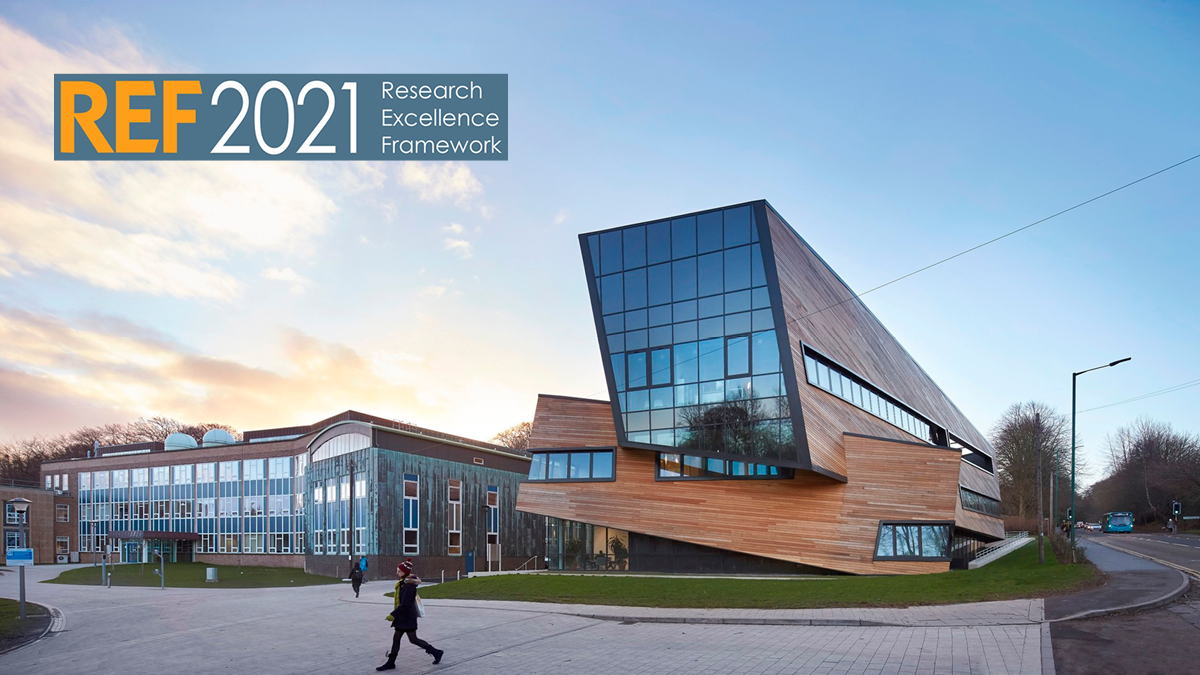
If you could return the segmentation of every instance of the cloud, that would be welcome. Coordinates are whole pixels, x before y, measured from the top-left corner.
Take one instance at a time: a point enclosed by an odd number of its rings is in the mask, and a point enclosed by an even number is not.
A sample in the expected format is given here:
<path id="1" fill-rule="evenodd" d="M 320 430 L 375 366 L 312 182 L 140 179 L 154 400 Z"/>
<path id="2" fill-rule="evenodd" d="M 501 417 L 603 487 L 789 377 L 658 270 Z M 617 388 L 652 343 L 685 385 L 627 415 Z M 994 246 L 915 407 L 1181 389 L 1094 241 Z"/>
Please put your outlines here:
<path id="1" fill-rule="evenodd" d="M 306 251 L 313 238 L 326 230 L 339 209 L 322 188 L 321 181 L 379 187 L 382 183 L 378 167 L 314 167 L 300 163 L 184 162 L 53 162 L 53 74 L 65 72 L 156 72 L 161 69 L 118 32 L 102 33 L 94 50 L 78 47 L 54 48 L 0 18 L 0 154 L 0 276 L 59 273 L 105 289 L 227 301 L 237 295 L 240 285 L 226 267 L 229 251 Z"/>
<path id="2" fill-rule="evenodd" d="M 463 294 L 461 290 L 457 288 L 457 281 L 453 278 L 441 279 L 438 284 L 425 286 L 418 292 L 421 295 L 436 297 L 442 297 L 448 294 L 455 296 L 460 296 Z"/>
<path id="3" fill-rule="evenodd" d="M 454 222 L 449 225 L 445 226 L 441 228 L 443 232 L 448 232 L 456 234 L 461 234 L 464 230 L 463 226 Z"/>
<path id="4" fill-rule="evenodd" d="M 553 224 L 558 225 L 565 223 L 568 219 L 568 213 L 566 209 L 562 209 L 553 217 Z"/>
<path id="5" fill-rule="evenodd" d="M 293 294 L 304 294 L 313 283 L 311 280 L 298 274 L 291 267 L 281 269 L 272 267 L 262 270 L 260 276 L 266 279 L 283 282 L 290 284 L 290 289 Z"/>
<path id="6" fill-rule="evenodd" d="M 452 201 L 461 205 L 469 205 L 473 199 L 482 194 L 484 188 L 466 164 L 457 162 L 434 163 L 402 162 L 398 175 L 398 183 L 417 192 L 419 199 L 431 202 Z"/>
<path id="7" fill-rule="evenodd" d="M 270 426 L 291 421 L 278 419 L 283 410 L 299 419 L 319 419 L 346 408 L 413 413 L 427 412 L 418 390 L 429 374 L 403 370 L 421 366 L 420 358 L 394 351 L 379 351 L 367 356 L 344 345 L 325 342 L 296 330 L 284 330 L 278 348 L 286 366 L 278 371 L 250 367 L 234 361 L 199 354 L 162 335 L 118 319 L 92 316 L 73 320 L 0 306 L 0 341 L 6 348 L 0 356 L 0 399 L 35 403 L 0 408 L 0 427 L 6 435 L 63 432 L 74 425 L 159 414 L 190 420 L 221 420 L 240 426 Z M 30 410 L 41 411 L 34 423 L 21 419 Z M 49 420 L 49 412 L 60 416 Z"/>
<path id="8" fill-rule="evenodd" d="M 452 252 L 463 259 L 470 259 L 473 254 L 472 245 L 469 241 L 461 239 L 454 239 L 448 238 L 443 241 L 444 249 Z"/>

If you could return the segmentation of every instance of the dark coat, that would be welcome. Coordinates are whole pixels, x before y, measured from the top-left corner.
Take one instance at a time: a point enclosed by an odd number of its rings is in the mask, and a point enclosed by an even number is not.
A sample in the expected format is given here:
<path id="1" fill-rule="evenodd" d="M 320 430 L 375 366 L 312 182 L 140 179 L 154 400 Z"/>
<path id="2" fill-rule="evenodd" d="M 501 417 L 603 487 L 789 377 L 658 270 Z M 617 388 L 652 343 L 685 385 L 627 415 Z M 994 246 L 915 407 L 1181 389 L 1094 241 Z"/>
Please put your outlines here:
<path id="1" fill-rule="evenodd" d="M 351 572 L 350 577 L 353 586 L 358 586 L 362 583 L 363 577 L 362 571 L 356 568 Z"/>
<path id="2" fill-rule="evenodd" d="M 392 625 L 394 629 L 403 631 L 418 630 L 418 614 L 416 604 L 417 589 L 418 583 L 414 580 L 398 582 L 395 589 L 395 607 L 392 613 L 393 619 Z"/>

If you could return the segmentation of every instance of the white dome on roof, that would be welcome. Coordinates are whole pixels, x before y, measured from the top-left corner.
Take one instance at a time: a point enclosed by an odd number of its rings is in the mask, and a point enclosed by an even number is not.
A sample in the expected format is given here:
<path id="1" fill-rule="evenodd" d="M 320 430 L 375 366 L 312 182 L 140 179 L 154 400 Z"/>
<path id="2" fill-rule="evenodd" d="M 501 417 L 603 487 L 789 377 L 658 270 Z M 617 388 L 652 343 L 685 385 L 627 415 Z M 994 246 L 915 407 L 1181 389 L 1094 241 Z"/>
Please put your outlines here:
<path id="1" fill-rule="evenodd" d="M 235 439 L 228 431 L 219 428 L 215 428 L 208 431 L 203 435 L 202 444 L 205 447 L 229 445 L 236 443 Z"/>
<path id="2" fill-rule="evenodd" d="M 198 447 L 196 440 L 191 435 L 176 432 L 169 435 L 164 442 L 164 448 L 168 451 L 178 450 L 194 448 Z"/>

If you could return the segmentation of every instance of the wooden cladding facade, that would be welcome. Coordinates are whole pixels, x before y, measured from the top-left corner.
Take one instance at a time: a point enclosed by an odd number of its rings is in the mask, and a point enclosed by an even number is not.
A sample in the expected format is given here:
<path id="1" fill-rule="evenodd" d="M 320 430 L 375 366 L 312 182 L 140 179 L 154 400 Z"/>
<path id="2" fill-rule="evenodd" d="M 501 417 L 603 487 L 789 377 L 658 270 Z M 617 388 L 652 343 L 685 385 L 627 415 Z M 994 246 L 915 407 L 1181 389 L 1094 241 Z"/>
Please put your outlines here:
<path id="1" fill-rule="evenodd" d="M 542 394 L 538 396 L 529 448 L 580 447 L 613 447 L 617 442 L 612 406 L 608 401 L 604 401 Z"/>
<path id="2" fill-rule="evenodd" d="M 808 344 L 825 356 L 841 364 L 984 453 L 995 454 L 985 437 L 979 432 L 860 299 L 849 300 L 854 292 L 765 201 L 760 212 L 766 221 L 787 342 L 786 351 L 790 353 L 811 464 L 844 476 L 850 476 L 841 442 L 843 431 L 871 436 L 928 442 L 861 410 L 843 400 L 807 383 L 802 346 Z M 990 488 L 975 490 L 998 498 L 998 484 L 994 475 L 987 474 Z"/>
<path id="3" fill-rule="evenodd" d="M 655 479 L 655 452 L 619 447 L 616 453 L 616 481 L 592 483 L 521 483 L 517 510 L 630 531 L 705 546 L 857 574 L 915 574 L 949 570 L 948 561 L 873 561 L 880 520 L 952 521 L 955 515 L 959 454 L 932 446 L 847 435 L 844 440 L 848 470 L 854 478 L 846 484 L 802 472 L 792 480 L 749 480 L 661 481 Z"/>

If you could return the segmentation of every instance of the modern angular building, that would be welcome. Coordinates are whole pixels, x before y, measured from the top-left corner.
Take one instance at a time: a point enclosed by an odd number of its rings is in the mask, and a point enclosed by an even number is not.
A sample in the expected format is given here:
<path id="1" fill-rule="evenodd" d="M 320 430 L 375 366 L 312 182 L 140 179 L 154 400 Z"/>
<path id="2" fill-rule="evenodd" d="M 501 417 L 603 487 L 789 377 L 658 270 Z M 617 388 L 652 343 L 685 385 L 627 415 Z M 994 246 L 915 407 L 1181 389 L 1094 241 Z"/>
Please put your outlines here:
<path id="1" fill-rule="evenodd" d="M 517 510 L 547 517 L 547 554 L 552 566 L 688 571 L 921 573 L 945 570 L 976 543 L 1004 537 L 991 445 L 851 290 L 766 201 L 760 201 L 581 235 L 580 240 L 609 395 L 607 402 L 542 395 L 535 414 L 530 474 L 520 488 Z"/>
<path id="2" fill-rule="evenodd" d="M 545 519 L 514 511 L 517 488 L 531 461 L 524 452 L 355 412 L 351 410 L 311 425 L 244 432 L 241 443 L 217 429 L 205 435 L 203 442 L 175 433 L 164 442 L 97 448 L 91 457 L 42 464 L 42 480 L 75 503 L 68 511 L 77 514 L 77 534 L 61 544 L 82 562 L 94 562 L 107 553 L 111 562 L 145 561 L 158 551 L 171 561 L 299 567 L 316 574 L 346 575 L 350 561 L 366 555 L 371 570 L 385 575 L 407 556 L 418 559 L 423 575 L 533 566 L 542 559 Z"/>

